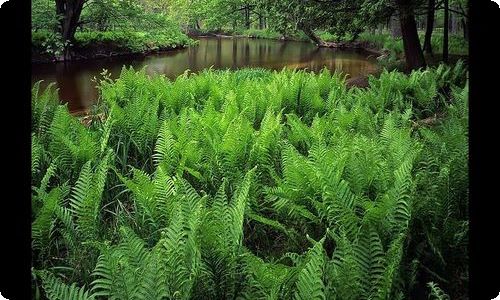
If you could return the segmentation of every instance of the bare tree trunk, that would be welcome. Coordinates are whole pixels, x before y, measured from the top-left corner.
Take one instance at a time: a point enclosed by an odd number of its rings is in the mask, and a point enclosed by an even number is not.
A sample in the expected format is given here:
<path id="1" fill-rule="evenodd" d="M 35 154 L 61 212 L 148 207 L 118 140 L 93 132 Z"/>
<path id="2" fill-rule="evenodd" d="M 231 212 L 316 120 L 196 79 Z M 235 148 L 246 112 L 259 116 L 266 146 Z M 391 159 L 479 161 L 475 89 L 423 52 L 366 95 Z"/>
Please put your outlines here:
<path id="1" fill-rule="evenodd" d="M 416 69 L 421 68 L 426 66 L 425 60 L 419 39 L 414 15 L 411 0 L 396 0 L 399 12 L 399 17 L 401 26 L 401 30 L 405 55 L 406 64 L 409 69 Z"/>
<path id="2" fill-rule="evenodd" d="M 457 34 L 458 30 L 458 17 L 455 13 L 451 13 L 450 16 L 451 26 L 450 31 L 451 29 L 451 34 Z M 456 6 L 454 9 L 456 10 Z"/>
<path id="3" fill-rule="evenodd" d="M 350 42 L 353 42 L 357 40 L 359 36 L 362 32 L 361 30 L 354 30 L 356 31 L 352 32 L 352 39 L 351 37 Z M 373 30 L 373 35 L 375 32 L 373 28 Z"/>
<path id="4" fill-rule="evenodd" d="M 467 42 L 468 40 L 468 25 L 466 19 L 467 18 L 462 18 L 461 23 L 462 21 L 463 33 L 463 37 Z"/>
<path id="5" fill-rule="evenodd" d="M 401 29 L 400 22 L 398 22 L 398 18 L 396 16 L 392 16 L 390 20 L 390 26 L 391 32 L 393 37 L 401 37 L 402 35 Z"/>
<path id="6" fill-rule="evenodd" d="M 64 40 L 74 41 L 74 35 L 76 31 L 80 17 L 84 2 L 84 0 L 70 0 L 66 1 L 62 0 L 56 0 L 56 10 L 57 14 L 61 16 L 60 27 L 61 25 L 61 33 Z"/>
<path id="7" fill-rule="evenodd" d="M 463 19 L 464 25 L 464 39 L 468 41 L 469 39 L 469 5 L 467 2 L 467 6 L 464 13 L 465 13 L 466 17 Z"/>
<path id="8" fill-rule="evenodd" d="M 445 63 L 447 63 L 449 58 L 448 47 L 449 43 L 448 39 L 449 29 L 449 0 L 444 0 L 444 22 L 443 31 L 444 29 L 443 36 L 443 58 L 442 58 Z"/>
<path id="9" fill-rule="evenodd" d="M 325 45 L 325 42 L 318 36 L 309 28 L 302 28 L 302 30 L 317 46 L 321 46 Z"/>
<path id="10" fill-rule="evenodd" d="M 64 41 L 74 42 L 74 36 L 79 23 L 80 16 L 82 11 L 85 0 L 56 0 L 56 13 L 61 17 L 60 24 L 60 32 Z M 69 59 L 70 57 L 69 47 L 65 45 L 64 56 L 65 59 Z"/>
<path id="11" fill-rule="evenodd" d="M 432 35 L 434 27 L 435 9 L 435 4 L 436 0 L 430 0 L 428 1 L 427 22 L 426 32 L 425 34 L 423 50 L 428 54 L 433 55 L 432 46 Z"/>
<path id="12" fill-rule="evenodd" d="M 250 10 L 248 4 L 245 8 L 245 23 L 246 29 L 250 29 Z"/>

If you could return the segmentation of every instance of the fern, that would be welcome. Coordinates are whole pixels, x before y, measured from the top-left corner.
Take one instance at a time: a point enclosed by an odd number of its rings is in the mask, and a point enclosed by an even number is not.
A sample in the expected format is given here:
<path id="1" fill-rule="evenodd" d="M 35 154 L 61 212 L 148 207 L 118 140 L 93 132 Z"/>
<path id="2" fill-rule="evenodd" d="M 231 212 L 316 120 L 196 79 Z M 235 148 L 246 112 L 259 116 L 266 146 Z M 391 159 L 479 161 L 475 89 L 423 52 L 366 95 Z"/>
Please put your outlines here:
<path id="1" fill-rule="evenodd" d="M 64 283 L 58 278 L 49 272 L 47 271 L 41 271 L 37 273 L 42 281 L 43 289 L 44 287 L 46 297 L 50 300 L 88 300 L 95 299 L 94 295 L 89 294 L 85 287 L 77 287 L 75 283 L 68 285 Z"/>
<path id="2" fill-rule="evenodd" d="M 51 237 L 52 232 L 54 227 L 55 217 L 56 212 L 62 203 L 62 199 L 68 194 L 69 190 L 64 187 L 58 187 L 51 190 L 48 194 L 44 195 L 41 199 L 42 205 L 41 209 L 38 211 L 37 216 L 32 225 L 32 230 L 33 248 L 40 250 L 48 249 L 50 247 Z"/>
<path id="3" fill-rule="evenodd" d="M 112 154 L 109 151 L 97 167 L 95 173 L 91 170 L 91 161 L 87 162 L 83 167 L 79 177 L 73 189 L 70 203 L 72 211 L 76 217 L 76 225 L 81 234 L 90 239 L 97 238 L 99 237 L 99 228 L 100 206 L 107 176 L 108 169 Z"/>
<path id="4" fill-rule="evenodd" d="M 105 119 L 86 128 L 59 102 L 52 86 L 43 93 L 37 83 L 32 90 L 32 207 L 33 263 L 35 268 L 53 272 L 40 276 L 47 298 L 174 299 L 405 299 L 412 294 L 424 272 L 437 282 L 446 282 L 450 299 L 467 291 L 468 237 L 468 126 L 466 69 L 459 63 L 455 68 L 444 65 L 407 74 L 384 71 L 379 77 L 371 76 L 368 89 L 347 88 L 342 74 L 323 70 L 319 74 L 285 69 L 281 71 L 253 70 L 188 72 L 172 81 L 162 76 L 149 76 L 145 70 L 123 69 L 118 79 L 112 81 L 106 73 L 99 83 L 100 101 L 95 108 Z M 431 298 L 447 298 L 437 285 L 429 284 Z M 421 119 L 433 115 L 440 121 L 423 127 Z"/>
<path id="5" fill-rule="evenodd" d="M 427 285 L 430 289 L 430 299 L 441 300 L 447 300 L 451 298 L 434 282 L 428 282 Z"/>
<path id="6" fill-rule="evenodd" d="M 368 299 L 375 296 L 380 287 L 380 284 L 385 273 L 385 266 L 386 262 L 385 253 L 380 238 L 375 230 L 368 228 L 363 231 L 358 238 L 358 241 L 354 248 L 354 254 L 359 267 L 359 271 L 361 276 L 360 283 L 363 290 L 363 294 Z"/>
<path id="7" fill-rule="evenodd" d="M 307 259 L 308 261 L 300 272 L 298 278 L 296 285 L 297 289 L 295 293 L 294 299 L 325 299 L 325 287 L 322 278 L 324 265 L 323 240 L 319 241 L 307 253 Z"/>

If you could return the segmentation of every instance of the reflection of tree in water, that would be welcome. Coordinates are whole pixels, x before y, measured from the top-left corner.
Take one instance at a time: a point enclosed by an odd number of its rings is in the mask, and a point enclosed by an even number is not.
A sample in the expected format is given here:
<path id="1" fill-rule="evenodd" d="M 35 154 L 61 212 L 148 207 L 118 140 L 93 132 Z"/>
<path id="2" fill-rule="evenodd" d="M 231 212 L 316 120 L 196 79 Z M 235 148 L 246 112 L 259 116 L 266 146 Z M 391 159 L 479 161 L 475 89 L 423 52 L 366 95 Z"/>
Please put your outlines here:
<path id="1" fill-rule="evenodd" d="M 245 65 L 249 65 L 250 59 L 250 50 L 249 41 L 247 40 L 245 40 L 244 51 L 244 60 L 243 60 Z"/>
<path id="2" fill-rule="evenodd" d="M 232 39 L 232 66 L 231 66 L 233 69 L 237 67 L 237 52 L 238 46 L 237 39 Z"/>
<path id="3" fill-rule="evenodd" d="M 217 38 L 216 51 L 215 66 L 213 67 L 217 68 L 221 68 L 222 66 L 221 62 L 222 50 L 222 42 L 220 37 L 218 40 Z"/>
<path id="4" fill-rule="evenodd" d="M 200 49 L 206 49 L 204 51 L 204 65 L 208 65 L 209 46 L 209 40 L 206 40 L 204 43 L 203 48 L 201 48 L 201 46 L 200 44 Z"/>
<path id="5" fill-rule="evenodd" d="M 280 42 L 280 46 L 278 48 L 278 57 L 283 57 L 283 55 L 285 52 L 286 46 L 287 46 L 286 42 Z"/>
<path id="6" fill-rule="evenodd" d="M 258 48 L 258 61 L 265 61 L 265 57 L 264 46 L 262 43 L 259 43 Z"/>
<path id="7" fill-rule="evenodd" d="M 236 69 L 249 66 L 280 70 L 285 66 L 289 68 L 307 69 L 315 72 L 319 71 L 325 66 L 331 70 L 341 70 L 354 76 L 373 72 L 377 69 L 372 60 L 367 60 L 364 55 L 352 51 L 318 48 L 311 44 L 306 43 L 251 39 L 229 39 L 201 38 L 197 46 L 182 50 L 164 52 L 157 55 L 151 55 L 144 58 L 115 58 L 108 60 L 95 60 L 76 62 L 66 64 L 53 64 L 49 66 L 32 67 L 33 73 L 33 83 L 44 78 L 48 82 L 56 81 L 58 85 L 60 98 L 69 102 L 69 109 L 73 111 L 87 108 L 97 97 L 96 83 L 91 81 L 93 77 L 101 78 L 100 74 L 103 68 L 108 69 L 114 79 L 118 77 L 123 66 L 133 65 L 137 71 L 148 64 L 147 74 L 164 74 L 170 78 L 174 79 L 188 69 L 194 72 L 198 72 L 213 65 L 217 68 L 229 68 Z"/>
<path id="8" fill-rule="evenodd" d="M 198 62 L 197 57 L 199 50 L 198 50 L 199 48 L 198 47 L 192 48 L 194 47 L 190 47 L 189 49 L 188 47 L 188 68 L 190 68 L 192 70 L 198 70 Z"/>
<path id="9" fill-rule="evenodd" d="M 56 65 L 56 78 L 57 86 L 59 89 L 59 98 L 62 103 L 68 103 L 68 109 L 71 111 L 79 111 L 85 109 L 86 107 L 82 101 L 80 90 L 80 88 L 76 79 L 75 73 L 79 73 L 75 69 L 79 68 L 71 68 L 68 64 L 60 63 Z"/>

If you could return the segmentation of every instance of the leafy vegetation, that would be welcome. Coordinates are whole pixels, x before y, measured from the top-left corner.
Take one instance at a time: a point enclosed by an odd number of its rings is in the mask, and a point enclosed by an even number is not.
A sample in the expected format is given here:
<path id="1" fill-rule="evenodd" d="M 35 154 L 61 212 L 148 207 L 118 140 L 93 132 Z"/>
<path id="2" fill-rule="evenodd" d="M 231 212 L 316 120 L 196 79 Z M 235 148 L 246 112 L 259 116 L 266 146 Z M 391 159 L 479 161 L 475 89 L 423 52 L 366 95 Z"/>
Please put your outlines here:
<path id="1" fill-rule="evenodd" d="M 44 55 L 54 58 L 62 56 L 65 49 L 71 46 L 73 51 L 87 55 L 95 49 L 97 52 L 112 51 L 119 53 L 137 53 L 176 48 L 190 45 L 195 42 L 181 31 L 180 24 L 169 15 L 146 3 L 139 1 L 119 1 L 115 0 L 95 1 L 88 1 L 82 9 L 78 27 L 71 39 L 65 39 L 58 29 L 61 16 L 55 13 L 56 0 L 33 0 L 32 5 L 32 44 L 35 52 Z"/>
<path id="2" fill-rule="evenodd" d="M 360 35 L 360 41 L 365 41 L 374 44 L 378 48 L 388 50 L 394 56 L 402 55 L 404 53 L 403 44 L 401 38 L 396 38 L 392 37 L 389 33 L 376 34 L 365 32 Z M 459 54 L 461 55 L 468 54 L 468 43 L 463 37 L 455 35 L 450 35 L 449 50 L 451 54 Z M 432 46 L 436 53 L 442 53 L 443 39 L 443 34 L 439 32 L 435 32 L 433 35 L 431 40 Z M 423 33 L 419 33 L 421 39 L 422 44 L 423 42 Z"/>
<path id="3" fill-rule="evenodd" d="M 271 39 L 279 39 L 284 38 L 294 40 L 307 42 L 309 39 L 303 32 L 297 31 L 289 34 L 285 36 L 276 31 L 269 29 L 263 29 L 251 28 L 253 29 L 237 30 L 232 33 L 236 35 L 241 35 L 254 38 Z M 316 33 L 323 41 L 330 42 L 348 41 L 352 39 L 352 37 L 340 37 L 327 31 L 317 31 Z"/>
<path id="4" fill-rule="evenodd" d="M 409 299 L 422 292 L 436 299 L 456 299 L 467 293 L 468 197 L 468 110 L 468 89 L 463 64 L 451 68 L 446 66 L 411 73 L 385 72 L 379 78 L 371 77 L 369 89 L 346 88 L 343 75 L 324 70 L 318 74 L 286 70 L 275 72 L 259 69 L 247 69 L 233 72 L 206 70 L 197 75 L 181 75 L 173 82 L 162 76 L 148 77 L 143 70 L 124 69 L 116 81 L 105 76 L 99 83 L 100 99 L 90 124 L 84 125 L 59 103 L 53 85 L 42 92 L 35 83 L 32 95 L 32 179 L 34 291 L 49 299 Z"/>
<path id="5" fill-rule="evenodd" d="M 283 36 L 281 34 L 277 32 L 272 30 L 262 29 L 257 29 L 251 28 L 253 29 L 237 30 L 233 34 L 239 35 L 243 35 L 249 37 L 255 38 L 270 39 L 279 39 Z"/>

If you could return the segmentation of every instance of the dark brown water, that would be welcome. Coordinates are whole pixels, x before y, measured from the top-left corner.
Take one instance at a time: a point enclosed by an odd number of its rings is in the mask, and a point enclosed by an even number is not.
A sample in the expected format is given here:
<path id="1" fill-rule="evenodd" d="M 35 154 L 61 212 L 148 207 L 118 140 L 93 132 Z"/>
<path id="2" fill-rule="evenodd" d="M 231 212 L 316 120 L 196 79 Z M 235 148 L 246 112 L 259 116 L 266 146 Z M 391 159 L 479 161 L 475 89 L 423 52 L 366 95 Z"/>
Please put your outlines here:
<path id="1" fill-rule="evenodd" d="M 311 43 L 259 39 L 239 38 L 199 38 L 199 45 L 181 50 L 175 50 L 139 58 L 114 58 L 72 62 L 68 63 L 32 64 L 32 83 L 44 79 L 43 85 L 56 81 L 61 101 L 68 102 L 69 111 L 75 112 L 84 110 L 92 105 L 98 97 L 94 77 L 100 78 L 100 73 L 105 69 L 110 72 L 112 78 L 117 78 L 124 64 L 139 69 L 145 66 L 148 74 L 163 74 L 172 79 L 188 70 L 196 72 L 212 66 L 216 69 L 236 69 L 246 67 L 261 67 L 280 71 L 284 67 L 306 69 L 313 71 L 320 71 L 324 66 L 332 70 L 339 70 L 353 77 L 373 72 L 377 69 L 374 59 L 367 58 L 367 54 L 359 51 L 318 48 Z"/>

